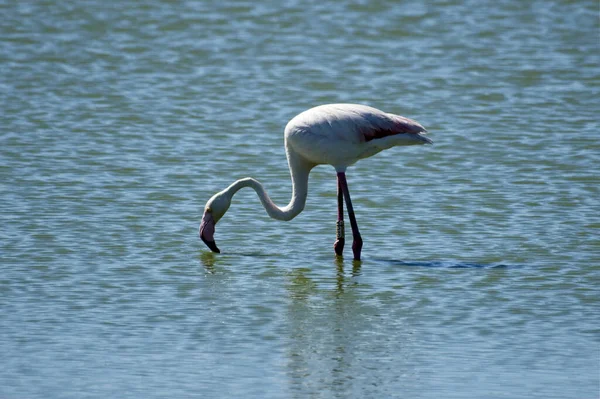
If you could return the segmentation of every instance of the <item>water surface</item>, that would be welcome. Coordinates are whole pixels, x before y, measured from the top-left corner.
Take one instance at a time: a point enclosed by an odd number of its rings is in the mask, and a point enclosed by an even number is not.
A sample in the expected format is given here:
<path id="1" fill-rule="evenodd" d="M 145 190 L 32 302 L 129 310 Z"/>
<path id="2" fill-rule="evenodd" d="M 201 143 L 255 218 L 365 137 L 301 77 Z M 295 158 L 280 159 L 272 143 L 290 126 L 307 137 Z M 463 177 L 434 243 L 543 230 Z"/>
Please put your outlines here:
<path id="1" fill-rule="evenodd" d="M 108 4 L 94 0 L 70 4 L 42 1 L 0 2 L 0 106 L 0 265 L 0 394 L 3 398 L 160 397 L 228 397 L 593 398 L 599 393 L 600 342 L 599 137 L 600 52 L 597 2 L 547 1 L 323 2 L 164 2 Z M 348 243 L 344 260 L 333 258 L 336 206 L 334 169 L 323 165 L 312 171 L 306 211 L 287 224 L 269 219 L 252 190 L 240 191 L 216 231 L 222 255 L 211 254 L 196 237 L 203 205 L 211 195 L 240 177 L 253 176 L 263 182 L 277 204 L 288 204 L 291 188 L 283 146 L 283 128 L 289 119 L 310 106 L 334 102 L 363 103 L 418 120 L 429 129 L 434 146 L 393 149 L 359 163 L 347 173 L 364 245 L 362 263 L 352 262 Z"/>

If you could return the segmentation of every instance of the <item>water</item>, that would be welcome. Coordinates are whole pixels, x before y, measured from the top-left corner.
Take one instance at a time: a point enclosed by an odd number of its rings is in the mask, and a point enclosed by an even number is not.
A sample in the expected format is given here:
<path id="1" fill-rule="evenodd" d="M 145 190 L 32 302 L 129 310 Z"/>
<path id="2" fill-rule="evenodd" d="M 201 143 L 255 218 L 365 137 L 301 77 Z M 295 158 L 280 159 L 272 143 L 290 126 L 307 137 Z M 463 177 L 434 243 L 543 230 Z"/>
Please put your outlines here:
<path id="1" fill-rule="evenodd" d="M 574 1 L 298 2 L 119 2 L 53 2 L 41 1 L 0 2 L 0 103 L 2 108 L 0 130 L 0 396 L 4 398 L 223 397 L 595 398 L 599 396 L 600 354 L 599 126 L 600 48 L 597 1 Z M 344 260 L 333 258 L 336 210 L 334 169 L 322 165 L 312 172 L 306 211 L 286 224 L 269 219 L 251 190 L 240 191 L 216 232 L 222 255 L 210 254 L 196 236 L 202 209 L 208 197 L 238 178 L 252 175 L 263 182 L 277 203 L 287 204 L 291 190 L 283 146 L 283 128 L 291 117 L 309 107 L 330 101 L 363 103 L 419 120 L 430 132 L 435 146 L 393 149 L 363 161 L 347 172 L 364 244 L 362 263 L 352 263 L 348 244 Z"/>

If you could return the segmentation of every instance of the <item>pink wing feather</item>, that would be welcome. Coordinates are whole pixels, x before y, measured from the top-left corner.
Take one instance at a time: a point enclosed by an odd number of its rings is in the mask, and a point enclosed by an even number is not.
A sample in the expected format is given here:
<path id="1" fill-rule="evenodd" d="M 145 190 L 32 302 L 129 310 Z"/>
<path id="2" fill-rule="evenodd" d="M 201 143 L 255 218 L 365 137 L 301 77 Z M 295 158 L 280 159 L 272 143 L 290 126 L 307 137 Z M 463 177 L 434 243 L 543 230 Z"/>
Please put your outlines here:
<path id="1" fill-rule="evenodd" d="M 362 132 L 366 141 L 383 138 L 388 136 L 400 134 L 413 134 L 426 133 L 426 129 L 416 121 L 400 116 L 387 113 L 389 114 L 377 114 L 375 118 L 369 118 L 371 122 L 369 128 L 363 130 Z"/>

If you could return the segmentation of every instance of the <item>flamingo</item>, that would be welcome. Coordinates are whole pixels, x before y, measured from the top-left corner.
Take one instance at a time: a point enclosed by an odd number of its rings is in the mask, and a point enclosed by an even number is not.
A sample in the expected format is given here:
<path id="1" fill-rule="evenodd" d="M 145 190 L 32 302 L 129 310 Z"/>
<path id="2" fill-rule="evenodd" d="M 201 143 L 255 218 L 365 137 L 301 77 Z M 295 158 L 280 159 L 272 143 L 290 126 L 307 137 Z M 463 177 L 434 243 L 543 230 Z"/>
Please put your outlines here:
<path id="1" fill-rule="evenodd" d="M 279 220 L 289 221 L 303 211 L 307 199 L 309 173 L 316 166 L 322 164 L 332 165 L 337 173 L 337 207 L 336 240 L 333 245 L 336 256 L 342 256 L 345 241 L 344 228 L 344 200 L 347 207 L 353 238 L 352 250 L 355 261 L 360 259 L 363 242 L 360 234 L 350 196 L 346 175 L 346 169 L 360 160 L 374 155 L 390 147 L 434 143 L 425 136 L 427 130 L 416 121 L 400 116 L 384 112 L 369 106 L 353 104 L 326 104 L 309 109 L 299 114 L 289 121 L 284 132 L 284 144 L 292 181 L 292 197 L 287 206 L 281 207 L 274 204 L 261 183 L 253 178 L 244 178 L 236 181 L 228 187 L 212 196 L 206 204 L 199 229 L 199 237 L 213 252 L 221 253 L 214 240 L 215 226 L 229 208 L 234 194 L 244 187 L 250 187 L 256 192 L 269 217 Z"/>

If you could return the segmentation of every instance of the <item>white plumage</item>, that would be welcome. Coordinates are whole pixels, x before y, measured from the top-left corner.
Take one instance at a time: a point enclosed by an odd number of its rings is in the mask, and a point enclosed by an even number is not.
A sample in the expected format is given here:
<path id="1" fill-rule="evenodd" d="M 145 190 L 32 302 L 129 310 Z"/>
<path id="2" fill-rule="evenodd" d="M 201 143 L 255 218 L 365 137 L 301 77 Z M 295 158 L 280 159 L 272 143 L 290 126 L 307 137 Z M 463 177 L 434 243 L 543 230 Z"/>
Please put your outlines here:
<path id="1" fill-rule="evenodd" d="M 432 141 L 422 134 L 426 133 L 425 128 L 415 121 L 397 115 L 385 113 L 377 109 L 363 105 L 351 104 L 329 104 L 315 107 L 303 112 L 290 120 L 285 129 L 285 140 L 286 150 L 295 152 L 305 159 L 317 164 L 329 164 L 335 167 L 338 172 L 343 171 L 349 166 L 361 159 L 369 157 L 383 150 L 394 146 L 432 143 Z"/>
<path id="2" fill-rule="evenodd" d="M 333 246 L 337 255 L 342 255 L 344 245 L 343 204 L 345 199 L 353 234 L 353 247 L 354 259 L 359 260 L 362 246 L 362 239 L 359 232 L 351 202 L 345 175 L 347 167 L 364 158 L 369 157 L 383 150 L 396 146 L 423 144 L 432 144 L 431 140 L 425 136 L 426 129 L 415 121 L 401 116 L 390 114 L 368 106 L 352 104 L 329 104 L 315 107 L 301 113 L 289 121 L 285 129 L 285 148 L 291 175 L 293 188 L 292 197 L 288 205 L 280 208 L 272 202 L 261 183 L 251 177 L 236 181 L 227 188 L 211 197 L 206 204 L 199 232 L 200 237 L 213 252 L 220 252 L 214 240 L 215 225 L 228 209 L 234 194 L 243 187 L 250 187 L 255 190 L 270 217 L 281 220 L 291 220 L 304 209 L 307 195 L 309 174 L 313 167 L 320 164 L 330 164 L 336 169 L 338 180 L 338 220 L 337 239 Z"/>

